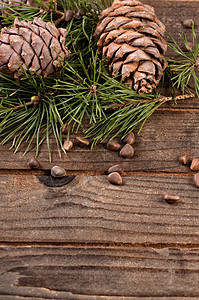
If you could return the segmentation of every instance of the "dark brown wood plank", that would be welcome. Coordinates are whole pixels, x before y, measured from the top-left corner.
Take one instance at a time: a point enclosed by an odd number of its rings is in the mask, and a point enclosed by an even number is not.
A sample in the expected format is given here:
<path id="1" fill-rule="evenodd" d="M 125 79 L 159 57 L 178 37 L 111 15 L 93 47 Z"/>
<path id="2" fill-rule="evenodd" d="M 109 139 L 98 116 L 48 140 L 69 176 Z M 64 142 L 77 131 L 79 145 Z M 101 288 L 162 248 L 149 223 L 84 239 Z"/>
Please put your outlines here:
<path id="1" fill-rule="evenodd" d="M 126 172 L 138 171 L 157 172 L 189 172 L 189 168 L 185 166 L 180 165 L 177 158 L 184 152 L 188 152 L 192 158 L 199 156 L 199 141 L 198 137 L 199 127 L 199 111 L 192 110 L 188 111 L 180 110 L 163 110 L 155 113 L 146 123 L 140 134 L 136 136 L 136 141 L 134 145 L 135 151 L 135 156 L 131 159 L 125 159 L 120 157 L 118 153 L 107 150 L 105 146 L 101 144 L 95 147 L 92 151 L 87 148 L 74 147 L 66 155 L 62 154 L 62 158 L 60 158 L 56 149 L 56 143 L 54 139 L 52 142 L 52 153 L 53 163 L 49 164 L 47 145 L 42 145 L 39 157 L 40 164 L 42 169 L 49 169 L 54 165 L 61 165 L 68 171 L 75 173 L 78 171 L 85 172 L 105 172 L 112 164 L 121 163 Z M 7 151 L 8 145 L 0 146 L 0 169 L 28 169 L 27 163 L 29 159 L 34 153 L 34 146 L 31 150 L 24 158 L 21 151 L 15 155 L 12 151 Z"/>
<path id="2" fill-rule="evenodd" d="M 20 175 L 0 175 L 0 193 L 1 197 L 0 208 L 0 242 L 49 242 L 86 243 L 125 243 L 129 244 L 142 243 L 170 244 L 174 245 L 183 244 L 199 245 L 199 204 L 198 189 L 192 184 L 192 176 L 164 175 L 142 175 L 124 176 L 124 186 L 112 186 L 108 181 L 106 176 L 78 176 L 67 185 L 59 188 L 53 188 L 47 187 L 40 183 L 36 177 Z M 176 205 L 167 204 L 163 198 L 165 193 L 174 193 L 180 196 L 183 203 Z"/>
<path id="3" fill-rule="evenodd" d="M 16 247 L 0 246 L 0 268 L 1 272 L 0 279 L 1 283 L 0 290 L 1 299 L 6 299 L 5 296 L 10 296 L 17 300 L 16 296 L 23 297 L 45 299 L 118 299 L 130 297 L 199 297 L 199 249 L 189 249 L 167 248 L 160 249 L 136 247 L 130 248 L 98 247 L 43 247 L 37 246 L 25 247 Z"/>

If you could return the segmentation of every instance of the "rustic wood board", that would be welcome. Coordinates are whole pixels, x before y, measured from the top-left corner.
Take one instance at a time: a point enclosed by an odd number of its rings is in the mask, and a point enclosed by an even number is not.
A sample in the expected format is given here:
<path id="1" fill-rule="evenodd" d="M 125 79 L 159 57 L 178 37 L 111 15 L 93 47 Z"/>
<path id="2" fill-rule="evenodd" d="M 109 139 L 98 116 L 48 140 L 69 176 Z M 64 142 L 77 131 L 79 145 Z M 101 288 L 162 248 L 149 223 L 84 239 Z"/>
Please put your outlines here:
<path id="1" fill-rule="evenodd" d="M 149 119 L 140 135 L 136 137 L 134 158 L 130 160 L 121 159 L 117 153 L 108 151 L 104 145 L 99 145 L 92 150 L 76 147 L 66 155 L 59 158 L 53 138 L 52 147 L 53 164 L 48 163 L 47 147 L 43 146 L 39 155 L 41 169 L 37 171 L 30 171 L 27 166 L 27 162 L 34 153 L 34 146 L 26 157 L 22 157 L 22 151 L 15 155 L 8 150 L 8 145 L 0 146 L 0 300 L 76 299 L 89 300 L 151 299 L 155 298 L 177 300 L 199 298 L 199 245 L 198 190 L 194 186 L 192 180 L 193 173 L 188 166 L 181 166 L 178 162 L 178 156 L 184 152 L 189 152 L 190 158 L 199 156 L 198 132 L 199 128 L 199 98 L 179 101 L 177 106 L 171 102 L 166 104 Z M 157 16 L 165 23 L 168 32 L 179 42 L 179 33 L 185 32 L 191 42 L 191 30 L 182 27 L 182 20 L 190 18 L 194 20 L 197 34 L 199 31 L 199 23 L 198 19 L 199 1 L 153 0 L 143 0 L 144 4 L 154 5 Z M 66 178 L 66 182 L 72 180 L 68 185 L 60 187 L 48 187 L 42 184 L 34 174 L 48 173 L 50 168 L 55 164 L 62 165 L 67 171 L 68 175 L 85 174 L 80 176 Z M 87 174 L 105 174 L 109 166 L 120 162 L 125 169 L 124 186 L 114 186 L 108 183 L 106 176 L 91 176 Z M 168 192 L 179 194 L 184 203 L 176 205 L 170 205 L 163 200 L 163 195 Z M 48 181 L 56 185 L 64 183 L 54 182 L 52 178 Z M 40 180 L 45 180 L 50 177 L 40 176 Z"/>
<path id="2" fill-rule="evenodd" d="M 16 296 L 28 298 L 37 297 L 40 299 L 120 299 L 128 299 L 128 297 L 158 297 L 159 300 L 162 297 L 186 297 L 199 297 L 199 262 L 198 257 L 199 253 L 199 249 L 192 249 L 162 248 L 162 249 L 143 247 L 93 247 L 71 246 L 65 247 L 47 246 L 26 246 L 18 247 L 0 246 L 0 282 L 4 282 L 0 287 L 1 300 L 6 296 L 14 297 Z"/>
<path id="3" fill-rule="evenodd" d="M 57 153 L 55 140 L 52 141 L 52 153 L 53 163 L 49 163 L 47 146 L 43 145 L 39 155 L 39 159 L 42 169 L 49 169 L 54 165 L 62 165 L 68 171 L 73 173 L 80 172 L 90 172 L 94 173 L 99 172 L 104 173 L 112 164 L 121 163 L 126 172 L 140 171 L 153 172 L 189 172 L 189 168 L 179 164 L 178 157 L 184 152 L 190 153 L 190 158 L 199 156 L 199 141 L 198 137 L 199 127 L 199 111 L 195 110 L 183 111 L 185 110 L 164 110 L 157 112 L 148 120 L 140 134 L 136 136 L 136 143 L 134 144 L 135 154 L 132 159 L 127 159 L 121 158 L 117 152 L 113 152 L 106 149 L 105 145 L 97 145 L 92 151 L 87 148 L 81 148 L 77 146 L 72 149 L 65 156 L 64 152 L 61 159 Z M 28 169 L 27 163 L 29 159 L 34 153 L 34 147 L 24 158 L 21 152 L 15 154 L 11 151 L 7 151 L 7 146 L 0 147 L 0 153 L 1 157 L 0 164 L 0 169 Z"/>
<path id="4" fill-rule="evenodd" d="M 182 244 L 199 245 L 199 204 L 198 189 L 192 184 L 192 176 L 170 175 L 140 175 L 124 176 L 124 186 L 114 186 L 109 183 L 106 176 L 78 176 L 67 185 L 57 188 L 45 187 L 35 176 L 11 175 L 0 175 L 0 184 L 1 198 L 0 207 L 1 211 L 0 220 L 0 242 L 48 242 L 91 243 L 102 243 L 151 244 L 168 244 L 175 245 Z M 177 205 L 168 204 L 163 198 L 165 193 L 177 193 L 184 202 Z"/>

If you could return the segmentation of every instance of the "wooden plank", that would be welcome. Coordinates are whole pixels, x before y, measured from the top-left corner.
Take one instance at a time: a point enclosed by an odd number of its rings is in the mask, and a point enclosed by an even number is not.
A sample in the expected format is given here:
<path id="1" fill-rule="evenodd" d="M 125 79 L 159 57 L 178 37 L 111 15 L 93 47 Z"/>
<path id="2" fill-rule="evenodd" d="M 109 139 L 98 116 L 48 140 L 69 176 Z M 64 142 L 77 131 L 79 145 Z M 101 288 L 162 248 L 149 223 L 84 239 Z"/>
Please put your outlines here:
<path id="1" fill-rule="evenodd" d="M 93 243 L 125 243 L 129 244 L 142 243 L 169 244 L 173 245 L 184 244 L 199 245 L 199 212 L 198 189 L 192 184 L 192 176 L 164 175 L 142 175 L 124 176 L 124 186 L 112 186 L 108 181 L 106 176 L 78 176 L 67 185 L 59 188 L 53 188 L 47 187 L 40 183 L 37 178 L 31 175 L 27 176 L 21 175 L 0 175 L 0 188 L 1 198 L 0 207 L 1 211 L 0 218 L 0 242 L 42 242 Z M 174 193 L 179 195 L 184 202 L 177 205 L 168 204 L 163 198 L 164 193 Z"/>
<path id="2" fill-rule="evenodd" d="M 192 110 L 188 111 L 180 110 L 163 110 L 155 113 L 146 123 L 140 134 L 136 136 L 136 143 L 134 144 L 135 154 L 132 159 L 127 159 L 121 158 L 117 152 L 113 152 L 106 149 L 105 145 L 97 145 L 92 151 L 87 148 L 81 148 L 77 146 L 72 149 L 65 155 L 60 158 L 56 149 L 56 142 L 52 139 L 52 153 L 53 163 L 50 164 L 48 158 L 48 150 L 45 144 L 42 147 L 39 155 L 39 159 L 42 169 L 49 169 L 54 165 L 62 165 L 68 171 L 75 173 L 79 171 L 84 172 L 106 172 L 110 166 L 117 163 L 121 163 L 126 172 L 138 171 L 155 172 L 189 172 L 189 168 L 185 166 L 180 165 L 177 158 L 184 152 L 188 152 L 191 157 L 199 156 L 199 142 L 198 138 L 199 126 L 199 111 Z M 0 169 L 28 169 L 27 163 L 30 157 L 34 155 L 34 146 L 31 150 L 24 158 L 21 151 L 15 155 L 12 151 L 7 151 L 8 145 L 0 146 Z"/>
<path id="3" fill-rule="evenodd" d="M 1 284 L 0 289 L 1 299 L 6 299 L 5 296 L 11 296 L 14 300 L 16 296 L 29 298 L 36 297 L 40 299 L 109 299 L 129 299 L 129 297 L 153 297 L 166 297 L 191 297 L 199 297 L 199 249 L 189 249 L 167 248 L 160 249 L 136 247 L 129 248 L 119 247 L 120 248 L 108 247 L 50 247 L 30 246 L 16 247 L 0 246 L 0 267 L 1 273 L 0 278 Z"/>

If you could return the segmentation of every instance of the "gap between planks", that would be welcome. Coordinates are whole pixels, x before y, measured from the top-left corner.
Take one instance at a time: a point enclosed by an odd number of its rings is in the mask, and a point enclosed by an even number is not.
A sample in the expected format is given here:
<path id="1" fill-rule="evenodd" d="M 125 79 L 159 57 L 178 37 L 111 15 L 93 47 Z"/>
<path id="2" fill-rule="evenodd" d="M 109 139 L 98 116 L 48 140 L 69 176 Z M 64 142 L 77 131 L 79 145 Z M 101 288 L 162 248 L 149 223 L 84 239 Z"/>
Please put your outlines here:
<path id="1" fill-rule="evenodd" d="M 72 248 L 70 247 L 77 248 L 94 248 L 92 249 L 99 248 L 113 248 L 117 249 L 124 248 L 152 248 L 159 249 L 168 248 L 189 249 L 199 249 L 199 245 L 198 243 L 194 244 L 190 243 L 115 243 L 92 243 L 62 242 L 14 242 L 16 241 L 10 242 L 0 241 L 0 247 L 4 246 L 9 247 L 15 247 L 13 248 L 22 247 L 59 247 Z"/>
<path id="2" fill-rule="evenodd" d="M 133 171 L 123 172 L 122 176 L 135 176 L 139 175 L 154 176 L 169 176 L 167 175 L 176 176 L 192 176 L 194 175 L 193 171 L 190 170 L 190 172 L 151 172 L 137 171 Z M 10 169 L 9 170 L 5 169 L 0 169 L 0 175 L 22 175 L 26 176 L 31 175 L 37 176 L 42 175 L 49 175 L 50 177 L 50 169 L 44 170 L 36 170 Z M 80 176 L 84 175 L 95 176 L 101 176 L 108 175 L 108 171 L 102 172 L 104 171 L 86 171 L 82 170 L 74 171 L 70 171 L 66 170 L 66 176 Z"/>

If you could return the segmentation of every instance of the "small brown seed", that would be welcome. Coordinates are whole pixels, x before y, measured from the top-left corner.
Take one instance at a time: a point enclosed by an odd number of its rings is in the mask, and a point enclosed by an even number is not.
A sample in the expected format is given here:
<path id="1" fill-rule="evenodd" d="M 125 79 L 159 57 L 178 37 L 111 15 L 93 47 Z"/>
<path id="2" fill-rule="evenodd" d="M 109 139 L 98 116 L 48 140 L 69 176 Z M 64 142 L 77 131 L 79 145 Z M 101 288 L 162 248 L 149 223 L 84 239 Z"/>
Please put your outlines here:
<path id="1" fill-rule="evenodd" d="M 174 203 L 180 203 L 181 201 L 179 196 L 175 194 L 165 194 L 164 198 L 167 202 L 171 204 Z"/>
<path id="2" fill-rule="evenodd" d="M 115 172 L 117 172 L 121 174 L 125 171 L 123 169 L 119 164 L 117 165 L 111 166 L 108 170 L 108 172 L 109 174 Z"/>
<path id="3" fill-rule="evenodd" d="M 71 20 L 73 18 L 74 14 L 72 10 L 66 10 L 64 14 L 64 20 L 67 22 Z"/>
<path id="4" fill-rule="evenodd" d="M 128 144 L 127 144 L 121 149 L 120 154 L 120 156 L 126 158 L 132 158 L 134 154 L 134 150 L 132 146 Z"/>
<path id="5" fill-rule="evenodd" d="M 121 175 L 117 172 L 112 172 L 114 173 L 110 173 L 108 176 L 108 179 L 110 183 L 117 185 L 121 185 L 123 183 Z"/>
<path id="6" fill-rule="evenodd" d="M 31 157 L 30 161 L 28 162 L 28 166 L 32 169 L 38 169 L 40 165 L 38 161 L 35 157 Z"/>
<path id="7" fill-rule="evenodd" d="M 78 140 L 78 145 L 81 146 L 89 146 L 89 141 L 86 139 L 80 137 L 76 137 L 77 142 Z"/>
<path id="8" fill-rule="evenodd" d="M 193 180 L 193 181 L 196 187 L 199 188 L 199 173 L 195 174 L 194 173 Z"/>
<path id="9" fill-rule="evenodd" d="M 52 167 L 51 171 L 51 175 L 54 177 L 64 177 L 66 174 L 66 172 L 64 168 L 57 166 L 53 166 L 55 167 Z"/>
<path id="10" fill-rule="evenodd" d="M 121 145 L 115 140 L 109 140 L 107 144 L 108 145 L 106 145 L 108 150 L 117 151 L 121 149 Z"/>
<path id="11" fill-rule="evenodd" d="M 183 26 L 187 28 L 192 28 L 192 26 L 194 23 L 195 22 L 191 19 L 187 19 L 183 21 Z"/>
<path id="12" fill-rule="evenodd" d="M 130 133 L 125 137 L 124 142 L 125 143 L 132 145 L 135 141 L 135 136 L 133 132 Z"/>
<path id="13" fill-rule="evenodd" d="M 188 163 L 188 159 L 189 157 L 187 153 L 182 154 L 179 158 L 179 162 L 184 165 L 186 165 Z"/>
<path id="14" fill-rule="evenodd" d="M 199 169 L 199 158 L 194 158 L 192 161 L 190 168 L 190 169 L 194 171 L 198 171 Z"/>
<path id="15" fill-rule="evenodd" d="M 64 141 L 64 142 L 63 146 L 64 150 L 69 151 L 73 146 L 73 142 L 71 140 L 67 141 L 68 140 Z"/>

